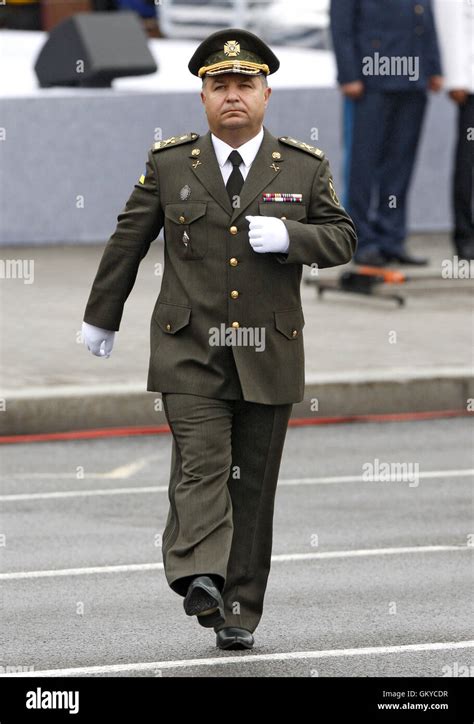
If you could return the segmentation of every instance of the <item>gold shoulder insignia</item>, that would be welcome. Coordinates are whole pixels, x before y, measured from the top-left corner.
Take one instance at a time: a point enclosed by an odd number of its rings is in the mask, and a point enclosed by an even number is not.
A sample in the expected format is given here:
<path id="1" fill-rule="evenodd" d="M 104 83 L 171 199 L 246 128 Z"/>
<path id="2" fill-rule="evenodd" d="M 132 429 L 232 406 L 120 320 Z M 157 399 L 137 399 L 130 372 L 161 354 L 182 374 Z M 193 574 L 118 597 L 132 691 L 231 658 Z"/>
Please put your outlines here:
<path id="1" fill-rule="evenodd" d="M 283 136 L 285 137 L 279 137 L 279 141 L 280 141 L 286 144 L 307 152 L 314 156 L 321 159 L 324 158 L 324 153 L 321 149 L 300 141 L 291 137 Z"/>
<path id="2" fill-rule="evenodd" d="M 340 202 L 335 190 L 334 183 L 332 177 L 330 177 L 328 181 L 328 184 L 331 197 L 334 203 L 338 206 L 340 206 Z"/>
<path id="3" fill-rule="evenodd" d="M 198 137 L 199 139 L 199 134 L 194 132 L 189 133 L 178 136 L 173 136 L 167 139 L 160 141 L 154 143 L 152 150 L 154 152 L 175 146 L 185 143 L 194 142 Z"/>

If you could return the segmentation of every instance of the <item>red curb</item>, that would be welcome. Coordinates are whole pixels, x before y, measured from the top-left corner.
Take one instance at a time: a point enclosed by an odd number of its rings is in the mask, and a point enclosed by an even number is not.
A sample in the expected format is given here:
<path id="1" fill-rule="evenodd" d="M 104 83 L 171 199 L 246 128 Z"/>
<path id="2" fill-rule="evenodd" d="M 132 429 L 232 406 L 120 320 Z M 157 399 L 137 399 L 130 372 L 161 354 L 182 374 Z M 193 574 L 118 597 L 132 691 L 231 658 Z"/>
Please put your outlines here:
<path id="1" fill-rule="evenodd" d="M 3 436 L 0 436 L 0 444 L 9 444 L 51 441 L 121 437 L 140 435 L 152 435 L 170 433 L 169 425 L 145 426 L 109 428 L 50 433 L 43 433 Z M 432 419 L 468 416 L 472 414 L 465 410 L 442 410 L 440 411 L 414 412 L 401 413 L 354 415 L 312 418 L 297 418 L 289 420 L 289 427 L 300 427 L 313 425 L 340 424 L 358 422 L 397 422 Z"/>

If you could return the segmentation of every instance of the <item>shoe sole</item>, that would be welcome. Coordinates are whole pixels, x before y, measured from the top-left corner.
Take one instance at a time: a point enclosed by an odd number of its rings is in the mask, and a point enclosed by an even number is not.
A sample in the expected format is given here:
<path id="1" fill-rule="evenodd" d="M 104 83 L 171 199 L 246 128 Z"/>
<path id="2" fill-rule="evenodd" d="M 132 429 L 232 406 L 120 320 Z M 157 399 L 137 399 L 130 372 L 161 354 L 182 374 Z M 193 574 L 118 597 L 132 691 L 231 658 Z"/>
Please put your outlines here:
<path id="1" fill-rule="evenodd" d="M 219 604 L 218 599 L 203 588 L 196 586 L 192 591 L 189 597 L 184 602 L 184 608 L 187 615 L 196 615 L 200 624 L 204 627 L 209 628 L 224 622 L 225 618 L 223 614 L 223 609 Z"/>
<path id="2" fill-rule="evenodd" d="M 225 650 L 251 649 L 253 647 L 253 643 L 251 644 L 247 644 L 242 641 L 232 641 L 227 645 L 218 645 L 218 648 Z"/>

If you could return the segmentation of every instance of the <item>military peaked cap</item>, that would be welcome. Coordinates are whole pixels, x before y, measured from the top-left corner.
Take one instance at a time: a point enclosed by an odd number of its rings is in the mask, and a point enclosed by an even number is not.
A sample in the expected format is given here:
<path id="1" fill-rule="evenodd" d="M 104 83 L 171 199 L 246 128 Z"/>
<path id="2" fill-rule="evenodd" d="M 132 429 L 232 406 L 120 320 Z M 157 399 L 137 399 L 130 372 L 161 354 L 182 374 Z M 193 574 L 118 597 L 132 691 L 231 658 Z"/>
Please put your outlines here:
<path id="1" fill-rule="evenodd" d="M 278 69 L 280 64 L 278 59 L 269 47 L 256 35 L 243 29 L 235 28 L 229 28 L 215 32 L 207 37 L 197 48 L 188 64 L 189 71 L 200 78 L 206 75 L 212 76 L 231 72 L 251 75 L 275 73 Z"/>

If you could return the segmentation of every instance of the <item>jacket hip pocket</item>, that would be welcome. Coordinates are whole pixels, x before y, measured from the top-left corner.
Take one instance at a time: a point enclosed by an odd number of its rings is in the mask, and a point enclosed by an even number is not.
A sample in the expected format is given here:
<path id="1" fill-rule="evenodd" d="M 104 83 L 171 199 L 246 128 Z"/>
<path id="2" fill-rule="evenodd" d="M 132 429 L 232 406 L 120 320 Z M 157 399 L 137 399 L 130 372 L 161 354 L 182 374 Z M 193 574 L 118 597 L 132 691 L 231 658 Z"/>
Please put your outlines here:
<path id="1" fill-rule="evenodd" d="M 301 307 L 295 309 L 276 311 L 274 312 L 275 328 L 289 340 L 300 339 L 305 322 L 303 311 Z"/>
<path id="2" fill-rule="evenodd" d="M 163 332 L 173 335 L 189 324 L 191 312 L 191 307 L 163 302 L 159 300 L 153 314 L 153 320 L 156 322 Z"/>

